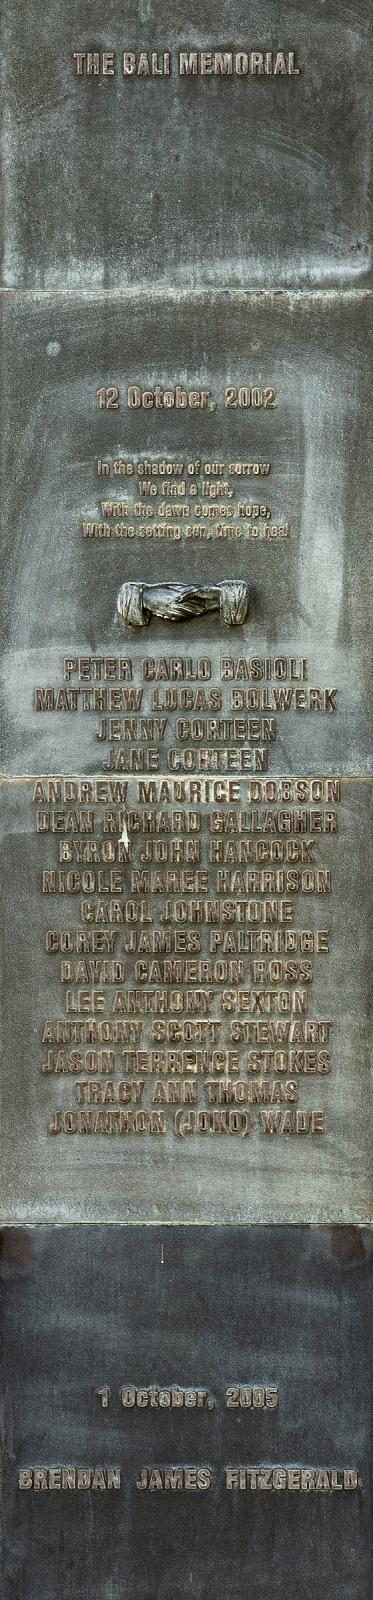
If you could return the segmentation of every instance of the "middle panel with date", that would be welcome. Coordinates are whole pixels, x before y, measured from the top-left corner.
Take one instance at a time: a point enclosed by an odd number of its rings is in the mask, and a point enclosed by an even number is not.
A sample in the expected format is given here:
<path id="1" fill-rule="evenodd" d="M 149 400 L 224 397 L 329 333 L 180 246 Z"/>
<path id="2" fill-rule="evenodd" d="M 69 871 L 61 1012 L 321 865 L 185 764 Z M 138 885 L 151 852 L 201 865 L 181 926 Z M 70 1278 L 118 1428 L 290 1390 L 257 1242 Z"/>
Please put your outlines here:
<path id="1" fill-rule="evenodd" d="M 19 1223 L 31 1212 L 38 1220 L 363 1221 L 371 1214 L 367 1040 L 367 835 L 369 819 L 367 517 L 364 458 L 368 361 L 364 298 L 297 301 L 263 294 L 256 298 L 204 297 L 31 300 L 4 308 L 3 408 L 6 419 L 6 517 L 3 548 L 3 690 L 6 734 L 2 799 L 2 850 L 10 906 L 4 954 L 5 993 L 2 1133 L 5 1171 L 4 1220 Z"/>

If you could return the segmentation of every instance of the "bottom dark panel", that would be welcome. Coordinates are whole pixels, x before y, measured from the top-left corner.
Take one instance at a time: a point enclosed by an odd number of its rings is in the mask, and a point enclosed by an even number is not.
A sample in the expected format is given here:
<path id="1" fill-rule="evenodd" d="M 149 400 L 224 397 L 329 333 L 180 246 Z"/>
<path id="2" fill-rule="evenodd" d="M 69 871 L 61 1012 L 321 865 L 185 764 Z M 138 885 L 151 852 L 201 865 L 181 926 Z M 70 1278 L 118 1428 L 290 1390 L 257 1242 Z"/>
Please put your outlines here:
<path id="1" fill-rule="evenodd" d="M 265 1600 L 371 1600 L 370 1513 L 370 1366 L 372 1314 L 372 1236 L 352 1229 L 148 1227 L 7 1230 L 2 1236 L 2 1272 L 4 1511 L 3 1600 Z"/>

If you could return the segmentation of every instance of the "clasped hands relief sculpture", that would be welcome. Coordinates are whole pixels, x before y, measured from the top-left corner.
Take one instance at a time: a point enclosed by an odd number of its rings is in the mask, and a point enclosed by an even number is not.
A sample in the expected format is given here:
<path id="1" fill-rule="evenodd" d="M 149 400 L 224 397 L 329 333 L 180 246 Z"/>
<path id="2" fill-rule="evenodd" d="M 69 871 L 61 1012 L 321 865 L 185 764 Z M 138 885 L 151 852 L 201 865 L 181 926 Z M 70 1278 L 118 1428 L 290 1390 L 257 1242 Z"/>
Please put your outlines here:
<path id="1" fill-rule="evenodd" d="M 154 585 L 132 582 L 125 582 L 118 593 L 117 608 L 123 623 L 136 627 L 148 626 L 153 616 L 171 622 L 178 622 L 211 612 L 219 611 L 221 622 L 230 626 L 241 625 L 249 619 L 249 587 L 243 580 L 224 580 L 219 584 L 211 586 L 182 585 L 173 583 Z"/>

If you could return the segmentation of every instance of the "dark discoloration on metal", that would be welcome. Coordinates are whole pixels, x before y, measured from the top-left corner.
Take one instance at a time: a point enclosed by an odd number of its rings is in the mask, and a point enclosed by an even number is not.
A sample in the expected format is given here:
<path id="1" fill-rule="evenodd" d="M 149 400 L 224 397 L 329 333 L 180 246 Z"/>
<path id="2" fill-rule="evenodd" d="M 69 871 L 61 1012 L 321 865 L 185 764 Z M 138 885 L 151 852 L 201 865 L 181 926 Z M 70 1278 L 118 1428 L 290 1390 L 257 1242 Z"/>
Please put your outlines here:
<path id="1" fill-rule="evenodd" d="M 350 1226 L 351 1227 L 335 1228 L 332 1233 L 331 1237 L 332 1241 L 332 1248 L 336 1258 L 341 1264 L 360 1263 L 365 1260 L 367 1249 L 367 1241 L 360 1229 Z"/>
<path id="2" fill-rule="evenodd" d="M 0 1262 L 6 1266 L 21 1266 L 26 1267 L 31 1265 L 32 1259 L 32 1233 L 9 1228 L 2 1230 L 0 1237 Z"/>
<path id="3" fill-rule="evenodd" d="M 312 1581 L 312 1600 L 369 1600 L 371 1577 L 369 1532 L 371 1264 L 336 1259 L 327 1232 L 308 1229 L 190 1230 L 129 1229 L 36 1230 L 32 1235 L 33 1268 L 26 1274 L 16 1264 L 3 1290 L 3 1349 L 8 1371 L 12 1448 L 7 1462 L 5 1495 L 8 1531 L 17 1529 L 6 1555 L 4 1600 L 32 1600 L 42 1592 L 51 1600 L 70 1594 L 84 1600 L 153 1600 L 153 1596 L 225 1600 L 227 1593 L 240 1600 L 249 1592 L 262 1600 L 275 1584 L 277 1600 L 298 1600 Z M 241 1463 L 357 1470 L 358 1492 L 321 1493 L 226 1491 L 223 1467 Z M 100 1463 L 122 1469 L 120 1492 L 21 1492 L 17 1486 L 20 1467 L 95 1466 Z M 123 1408 L 119 1394 L 122 1384 L 153 1385 L 201 1386 L 215 1402 L 215 1409 Z M 212 1472 L 212 1486 L 206 1493 L 143 1493 L 135 1487 L 142 1467 L 174 1464 L 206 1465 Z M 226 1409 L 226 1389 L 236 1383 L 277 1385 L 279 1406 L 273 1410 Z M 110 1404 L 103 1410 L 97 1391 L 107 1384 Z"/>

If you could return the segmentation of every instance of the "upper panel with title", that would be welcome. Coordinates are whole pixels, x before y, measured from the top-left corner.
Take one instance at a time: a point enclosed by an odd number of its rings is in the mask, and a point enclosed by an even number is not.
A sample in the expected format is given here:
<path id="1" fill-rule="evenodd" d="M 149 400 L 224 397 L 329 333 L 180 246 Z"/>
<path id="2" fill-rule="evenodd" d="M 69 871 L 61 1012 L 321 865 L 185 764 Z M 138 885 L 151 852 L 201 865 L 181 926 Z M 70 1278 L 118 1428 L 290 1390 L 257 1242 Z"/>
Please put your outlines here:
<path id="1" fill-rule="evenodd" d="M 249 13 L 243 0 L 176 0 L 171 10 L 164 0 L 128 0 L 124 7 L 116 0 L 65 0 L 43 13 L 37 0 L 4 0 L 4 125 L 5 179 L 3 281 L 7 288 L 54 290 L 160 286 L 257 286 L 364 285 L 369 271 L 368 182 L 368 0 L 293 0 L 283 13 L 273 0 L 253 0 Z"/>

